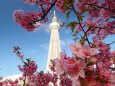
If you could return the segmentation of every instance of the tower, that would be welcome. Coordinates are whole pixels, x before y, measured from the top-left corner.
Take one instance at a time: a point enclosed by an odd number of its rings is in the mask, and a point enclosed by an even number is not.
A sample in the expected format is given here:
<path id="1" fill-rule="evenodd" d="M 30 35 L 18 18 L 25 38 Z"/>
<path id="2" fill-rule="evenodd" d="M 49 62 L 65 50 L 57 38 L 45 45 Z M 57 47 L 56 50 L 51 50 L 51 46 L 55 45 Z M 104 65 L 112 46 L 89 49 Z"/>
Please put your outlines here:
<path id="1" fill-rule="evenodd" d="M 50 34 L 50 39 L 49 50 L 47 62 L 46 68 L 46 72 L 49 72 L 47 71 L 51 72 L 50 71 L 49 65 L 51 64 L 51 60 L 55 59 L 55 58 L 59 57 L 59 55 L 61 51 L 60 42 L 59 36 L 60 26 L 56 17 L 56 14 L 54 10 L 54 17 L 52 18 L 52 22 L 49 27 L 51 35 Z"/>

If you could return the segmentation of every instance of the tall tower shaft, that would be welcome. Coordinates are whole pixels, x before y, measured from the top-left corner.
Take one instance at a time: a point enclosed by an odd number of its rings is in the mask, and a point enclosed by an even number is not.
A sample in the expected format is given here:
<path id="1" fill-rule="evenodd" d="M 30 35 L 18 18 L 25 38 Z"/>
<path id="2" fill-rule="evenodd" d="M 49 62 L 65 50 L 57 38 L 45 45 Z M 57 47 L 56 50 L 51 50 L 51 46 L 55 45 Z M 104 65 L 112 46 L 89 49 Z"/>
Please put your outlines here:
<path id="1" fill-rule="evenodd" d="M 50 65 L 51 64 L 51 60 L 55 59 L 55 58 L 59 57 L 59 55 L 61 51 L 60 41 L 59 36 L 60 26 L 56 17 L 56 14 L 54 10 L 54 16 L 52 20 L 52 22 L 49 27 L 51 34 L 50 39 L 49 50 L 47 63 L 46 68 L 46 72 L 50 72 L 49 64 Z"/>

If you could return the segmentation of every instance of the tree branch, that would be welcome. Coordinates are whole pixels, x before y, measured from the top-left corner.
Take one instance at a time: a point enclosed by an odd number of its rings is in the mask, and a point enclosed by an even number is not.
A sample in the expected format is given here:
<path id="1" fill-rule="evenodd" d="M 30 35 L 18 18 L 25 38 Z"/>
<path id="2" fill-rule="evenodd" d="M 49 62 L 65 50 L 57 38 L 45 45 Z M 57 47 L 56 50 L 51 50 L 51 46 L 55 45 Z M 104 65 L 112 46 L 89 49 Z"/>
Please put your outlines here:
<path id="1" fill-rule="evenodd" d="M 94 4 L 87 4 L 86 2 L 86 4 L 91 6 L 95 6 L 99 8 L 101 8 L 112 12 L 115 13 L 115 10 L 110 10 L 112 9 L 104 7 Z"/>
<path id="2" fill-rule="evenodd" d="M 40 5 L 42 9 L 43 15 L 44 16 L 40 16 L 42 17 L 36 21 L 33 21 L 33 23 L 44 20 L 46 16 L 47 16 L 49 12 L 55 5 L 57 1 L 58 0 L 55 0 L 55 2 L 51 4 L 50 8 L 47 10 L 47 11 L 46 13 L 43 7 L 43 6 Z"/>
<path id="3" fill-rule="evenodd" d="M 86 31 L 84 30 L 82 24 L 81 26 L 81 22 L 75 9 L 72 3 L 72 9 L 75 14 L 77 17 L 79 24 L 82 29 L 82 30 L 84 33 L 84 39 L 86 37 L 87 42 L 91 48 L 90 42 L 88 38 L 87 33 L 89 31 L 84 32 Z"/>
<path id="4" fill-rule="evenodd" d="M 115 43 L 115 41 L 112 42 L 108 45 L 113 45 L 111 44 Z"/>
<path id="5" fill-rule="evenodd" d="M 23 82 L 24 82 L 23 85 L 24 86 L 26 85 L 25 80 L 26 82 L 26 77 L 25 75 Z"/>

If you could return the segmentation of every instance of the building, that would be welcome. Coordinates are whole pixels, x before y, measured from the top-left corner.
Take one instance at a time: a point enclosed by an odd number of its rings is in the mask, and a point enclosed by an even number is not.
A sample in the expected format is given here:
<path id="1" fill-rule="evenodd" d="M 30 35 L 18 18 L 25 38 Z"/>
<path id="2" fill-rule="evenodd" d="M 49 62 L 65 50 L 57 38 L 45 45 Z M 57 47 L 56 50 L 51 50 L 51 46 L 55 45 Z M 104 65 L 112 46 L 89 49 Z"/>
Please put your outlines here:
<path id="1" fill-rule="evenodd" d="M 50 38 L 49 50 L 47 62 L 46 68 L 46 72 L 50 72 L 49 64 L 50 65 L 51 64 L 51 60 L 55 59 L 55 58 L 59 57 L 60 51 L 61 53 L 60 39 L 59 37 L 60 25 L 58 22 L 58 19 L 56 18 L 56 14 L 54 10 L 54 17 L 52 18 L 52 22 L 49 27 L 51 35 Z"/>

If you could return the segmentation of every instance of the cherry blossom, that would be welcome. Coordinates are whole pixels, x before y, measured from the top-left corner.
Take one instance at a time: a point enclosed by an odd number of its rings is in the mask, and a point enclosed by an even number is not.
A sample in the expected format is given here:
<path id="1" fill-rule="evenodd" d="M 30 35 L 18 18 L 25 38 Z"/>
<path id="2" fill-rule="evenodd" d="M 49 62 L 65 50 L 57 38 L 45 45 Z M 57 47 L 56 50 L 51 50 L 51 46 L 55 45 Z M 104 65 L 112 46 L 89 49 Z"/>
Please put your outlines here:
<path id="1" fill-rule="evenodd" d="M 29 31 L 33 31 L 34 29 L 39 27 L 39 25 L 37 26 L 34 24 L 35 23 L 33 22 L 38 20 L 38 15 L 42 15 L 37 12 L 28 12 L 24 13 L 24 11 L 20 10 L 16 10 L 14 13 L 14 18 L 17 24 L 21 25 L 23 27 L 27 30 Z"/>
<path id="2" fill-rule="evenodd" d="M 23 2 L 27 4 L 34 5 L 37 3 L 37 0 L 23 0 Z"/>
<path id="3" fill-rule="evenodd" d="M 88 47 L 90 46 L 84 45 L 82 46 L 79 42 L 75 44 L 71 44 L 70 47 L 72 53 L 81 58 L 88 57 L 86 58 L 90 58 L 90 56 L 92 56 L 96 54 L 96 49 L 92 48 Z"/>
<path id="4" fill-rule="evenodd" d="M 73 37 L 78 38 L 77 42 L 74 43 L 69 45 L 70 50 L 72 54 L 72 56 L 67 56 L 65 52 L 61 52 L 59 57 L 58 58 L 51 61 L 52 65 L 50 66 L 52 73 L 37 72 L 37 66 L 35 62 L 30 59 L 24 59 L 24 55 L 20 52 L 20 48 L 19 47 L 15 47 L 13 51 L 19 58 L 23 63 L 24 64 L 18 66 L 19 70 L 23 73 L 22 77 L 18 80 L 8 80 L 0 81 L 0 85 L 8 85 L 8 84 L 12 85 L 17 86 L 20 80 L 24 80 L 25 81 L 24 77 L 28 77 L 29 81 L 28 85 L 37 86 L 48 86 L 49 83 L 51 83 L 55 86 L 108 86 L 115 86 L 115 75 L 114 71 L 115 71 L 111 66 L 115 64 L 115 50 L 111 51 L 111 44 L 115 43 L 114 39 L 113 42 L 109 44 L 105 43 L 104 39 L 110 35 L 114 35 L 115 33 L 115 1 L 113 0 L 22 0 L 24 3 L 32 5 L 37 5 L 38 7 L 38 11 L 36 12 L 25 12 L 22 10 L 15 10 L 13 15 L 15 22 L 21 26 L 28 31 L 34 31 L 42 24 L 48 21 L 48 14 L 50 14 L 53 7 L 55 7 L 59 12 L 64 14 L 68 20 L 67 22 L 64 22 L 64 25 L 70 28 L 71 28 Z"/>
<path id="5" fill-rule="evenodd" d="M 26 64 L 22 67 L 19 66 L 20 71 L 23 72 L 23 76 L 30 76 L 34 73 L 36 72 L 37 66 L 34 61 L 31 61 L 27 64 Z"/>

